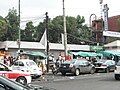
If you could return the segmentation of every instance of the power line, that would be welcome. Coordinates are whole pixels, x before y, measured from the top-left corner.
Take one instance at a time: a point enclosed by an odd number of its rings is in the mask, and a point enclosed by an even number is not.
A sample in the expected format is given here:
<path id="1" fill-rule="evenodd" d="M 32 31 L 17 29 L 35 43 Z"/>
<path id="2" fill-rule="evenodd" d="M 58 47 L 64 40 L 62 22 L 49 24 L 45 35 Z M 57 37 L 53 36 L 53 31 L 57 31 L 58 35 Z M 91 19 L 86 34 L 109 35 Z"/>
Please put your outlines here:
<path id="1" fill-rule="evenodd" d="M 23 23 L 31 21 L 36 21 L 37 19 L 37 21 L 41 19 L 44 19 L 44 17 L 35 17 L 37 18 L 33 17 L 35 18 L 32 17 L 30 20 L 30 18 L 22 21 L 21 19 L 21 23 Z"/>
<path id="2" fill-rule="evenodd" d="M 67 35 L 71 36 L 81 41 L 84 41 L 89 43 L 93 43 L 94 44 L 98 42 L 96 42 L 84 39 L 82 39 L 73 35 L 67 33 Z"/>

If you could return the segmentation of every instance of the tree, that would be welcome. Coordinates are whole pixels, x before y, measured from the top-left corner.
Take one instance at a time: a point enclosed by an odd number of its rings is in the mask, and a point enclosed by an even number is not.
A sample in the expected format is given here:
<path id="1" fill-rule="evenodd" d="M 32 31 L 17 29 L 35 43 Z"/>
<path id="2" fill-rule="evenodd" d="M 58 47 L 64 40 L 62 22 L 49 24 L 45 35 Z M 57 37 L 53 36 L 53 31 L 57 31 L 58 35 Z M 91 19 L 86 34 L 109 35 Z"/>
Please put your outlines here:
<path id="1" fill-rule="evenodd" d="M 36 33 L 36 30 L 34 26 L 32 21 L 31 21 L 27 23 L 25 29 L 26 30 L 23 30 L 21 34 L 23 34 L 21 36 L 21 40 L 24 41 L 35 41 L 36 39 L 36 35 L 35 37 Z"/>
<path id="2" fill-rule="evenodd" d="M 18 39 L 19 35 L 18 36 L 19 32 L 18 34 L 19 28 L 19 17 L 17 15 L 17 10 L 13 8 L 11 9 L 10 9 L 7 16 L 6 15 L 7 22 L 8 20 L 9 25 L 6 36 L 7 38 L 7 40 L 11 40 L 14 41 Z"/>
<path id="3" fill-rule="evenodd" d="M 8 24 L 6 19 L 1 16 L 0 17 L 0 40 L 3 41 L 6 39 L 5 36 L 5 35 L 7 32 L 8 28 Z"/>
<path id="4" fill-rule="evenodd" d="M 36 28 L 36 41 L 38 41 L 39 42 L 42 37 L 43 34 L 45 30 L 45 20 L 44 22 L 40 22 L 38 26 Z"/>
<path id="5" fill-rule="evenodd" d="M 61 43 L 61 33 L 63 33 L 63 17 L 62 16 L 58 16 L 54 18 L 53 17 L 53 21 L 52 19 L 50 23 L 49 21 L 49 30 L 48 28 L 49 32 L 49 41 L 55 43 Z M 53 36 L 53 34 L 54 34 L 54 35 Z"/>
<path id="6" fill-rule="evenodd" d="M 78 15 L 77 18 L 69 16 L 66 17 L 66 27 L 68 43 L 80 44 L 82 40 L 83 41 L 85 40 L 88 41 L 89 41 L 91 36 L 91 32 L 85 23 L 85 20 L 83 16 L 82 17 Z M 58 16 L 54 18 L 52 19 L 54 20 L 49 20 L 48 29 L 49 37 L 49 41 L 53 43 L 61 43 L 61 33 L 64 33 L 63 26 L 63 16 Z M 38 29 L 40 33 L 38 34 L 42 33 L 40 34 L 42 35 L 45 29 L 45 22 L 42 23 L 41 22 L 37 28 L 37 31 Z"/>

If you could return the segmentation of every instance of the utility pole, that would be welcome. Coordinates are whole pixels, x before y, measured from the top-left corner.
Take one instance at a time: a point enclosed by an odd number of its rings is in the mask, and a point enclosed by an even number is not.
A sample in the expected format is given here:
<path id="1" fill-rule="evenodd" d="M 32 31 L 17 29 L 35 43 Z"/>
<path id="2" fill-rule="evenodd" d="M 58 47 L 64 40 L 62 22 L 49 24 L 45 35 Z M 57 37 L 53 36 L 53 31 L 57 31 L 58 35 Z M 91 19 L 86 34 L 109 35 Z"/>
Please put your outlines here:
<path id="1" fill-rule="evenodd" d="M 104 7 L 103 11 L 104 13 L 104 31 L 108 31 L 109 27 L 108 26 L 108 11 L 109 9 L 107 4 L 105 4 Z M 107 43 L 107 38 L 108 37 L 104 36 L 104 43 Z"/>
<path id="2" fill-rule="evenodd" d="M 49 37 L 48 24 L 48 20 L 49 16 L 48 18 L 48 12 L 45 13 L 46 17 L 46 28 L 47 40 L 47 45 L 46 49 L 47 55 L 47 72 L 49 72 Z"/>
<path id="3" fill-rule="evenodd" d="M 101 12 L 100 10 L 101 18 L 101 29 L 102 33 L 101 44 L 104 45 L 104 41 L 105 37 L 103 35 L 104 26 L 103 23 L 104 25 L 103 16 L 103 0 L 99 0 L 100 8 Z"/>
<path id="4" fill-rule="evenodd" d="M 18 4 L 19 16 L 18 14 L 19 18 L 19 24 L 18 28 L 19 30 L 19 34 L 18 32 L 19 37 L 17 41 L 18 45 L 18 52 L 20 56 L 20 47 L 21 49 L 20 45 L 21 37 L 20 24 L 20 0 L 19 0 Z"/>
<path id="5" fill-rule="evenodd" d="M 63 1 L 63 16 L 64 28 L 64 44 L 65 56 L 66 57 L 68 53 L 67 52 L 67 39 L 66 26 L 66 20 L 65 11 L 64 0 Z"/>

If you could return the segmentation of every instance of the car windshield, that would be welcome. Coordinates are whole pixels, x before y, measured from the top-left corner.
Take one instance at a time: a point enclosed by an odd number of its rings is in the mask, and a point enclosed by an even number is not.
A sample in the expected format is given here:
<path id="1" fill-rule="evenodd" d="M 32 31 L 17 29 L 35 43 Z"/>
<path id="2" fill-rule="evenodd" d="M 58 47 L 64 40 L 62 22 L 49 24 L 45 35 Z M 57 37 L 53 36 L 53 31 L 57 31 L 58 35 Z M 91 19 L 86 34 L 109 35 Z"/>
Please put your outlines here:
<path id="1" fill-rule="evenodd" d="M 26 62 L 27 66 L 32 66 L 36 65 L 36 63 L 31 61 L 32 62 Z"/>
<path id="2" fill-rule="evenodd" d="M 68 61 L 64 61 L 64 64 L 73 64 L 78 60 L 74 59 L 70 61 L 66 60 Z"/>
<path id="3" fill-rule="evenodd" d="M 97 61 L 97 63 L 105 63 L 107 61 L 105 60 L 99 60 L 101 61 Z"/>

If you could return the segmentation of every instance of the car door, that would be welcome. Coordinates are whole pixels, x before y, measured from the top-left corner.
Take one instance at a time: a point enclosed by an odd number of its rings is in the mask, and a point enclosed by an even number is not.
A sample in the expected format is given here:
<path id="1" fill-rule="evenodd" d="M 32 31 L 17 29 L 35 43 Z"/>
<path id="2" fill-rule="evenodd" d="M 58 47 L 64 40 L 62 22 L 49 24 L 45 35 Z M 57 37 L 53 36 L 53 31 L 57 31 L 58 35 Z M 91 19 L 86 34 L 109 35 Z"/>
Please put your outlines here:
<path id="1" fill-rule="evenodd" d="M 15 61 L 13 65 L 11 66 L 13 70 L 20 70 L 19 63 L 19 61 Z"/>
<path id="2" fill-rule="evenodd" d="M 110 61 L 109 63 L 110 67 L 110 70 L 113 70 L 111 71 L 115 70 L 115 62 L 114 61 Z"/>
<path id="3" fill-rule="evenodd" d="M 80 62 L 80 69 L 82 73 L 86 73 L 87 71 L 87 64 L 85 60 L 80 60 L 79 64 Z"/>
<path id="4" fill-rule="evenodd" d="M 9 74 L 12 72 L 6 65 L 2 64 L 0 64 L 0 76 L 4 76 L 8 78 L 9 78 Z"/>
<path id="5" fill-rule="evenodd" d="M 85 65 L 84 68 L 84 72 L 86 73 L 90 72 L 91 68 L 91 63 L 90 65 L 89 61 L 85 61 L 84 64 Z"/>
<path id="6" fill-rule="evenodd" d="M 84 73 L 84 62 L 82 60 L 78 60 L 76 64 L 77 68 L 79 68 L 81 73 Z"/>
<path id="7" fill-rule="evenodd" d="M 22 71 L 26 71 L 27 70 L 23 62 L 21 61 L 19 61 L 18 64 L 20 70 Z"/>

